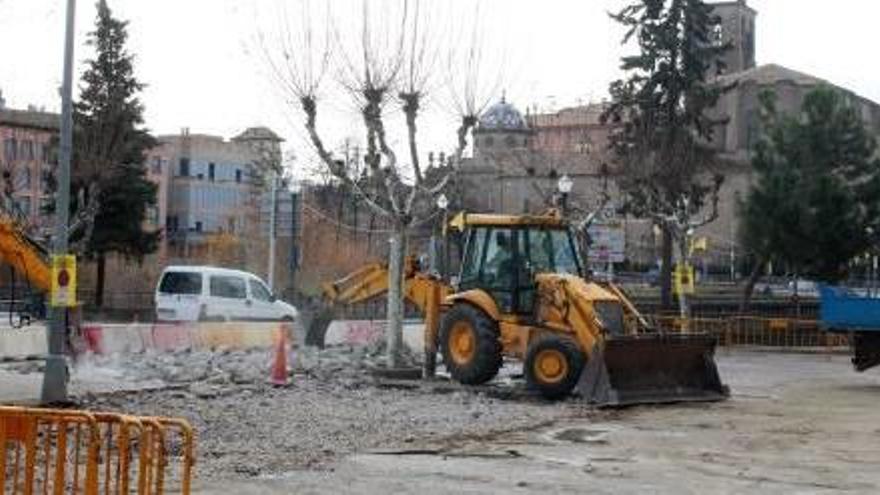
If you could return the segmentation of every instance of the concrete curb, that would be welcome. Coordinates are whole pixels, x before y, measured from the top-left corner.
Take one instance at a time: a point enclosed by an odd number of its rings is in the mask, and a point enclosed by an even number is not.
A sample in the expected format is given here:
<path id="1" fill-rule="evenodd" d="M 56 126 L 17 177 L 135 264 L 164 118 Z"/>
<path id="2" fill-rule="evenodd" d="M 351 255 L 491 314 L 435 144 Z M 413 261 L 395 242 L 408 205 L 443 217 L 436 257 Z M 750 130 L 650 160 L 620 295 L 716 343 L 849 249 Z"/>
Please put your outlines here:
<path id="1" fill-rule="evenodd" d="M 373 344 L 384 338 L 385 329 L 387 324 L 385 320 L 334 320 L 329 325 L 324 337 L 324 346 L 343 345 L 358 347 Z M 415 352 L 422 352 L 424 344 L 424 322 L 416 320 L 406 320 L 403 327 L 403 342 Z"/>

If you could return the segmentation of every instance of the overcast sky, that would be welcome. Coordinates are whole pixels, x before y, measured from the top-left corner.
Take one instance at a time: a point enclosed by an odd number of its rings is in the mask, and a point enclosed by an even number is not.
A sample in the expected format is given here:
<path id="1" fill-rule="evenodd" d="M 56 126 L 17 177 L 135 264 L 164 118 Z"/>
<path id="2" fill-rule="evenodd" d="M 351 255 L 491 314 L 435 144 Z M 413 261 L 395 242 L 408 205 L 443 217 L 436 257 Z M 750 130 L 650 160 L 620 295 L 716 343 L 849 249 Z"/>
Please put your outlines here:
<path id="1" fill-rule="evenodd" d="M 278 0 L 108 0 L 116 15 L 130 21 L 130 50 L 137 55 L 136 73 L 148 86 L 143 96 L 148 127 L 157 134 L 177 133 L 184 126 L 193 132 L 215 134 L 229 137 L 252 125 L 268 125 L 287 138 L 289 148 L 301 147 L 299 121 L 278 96 L 255 49 L 255 33 L 272 31 L 278 24 L 261 22 L 278 11 Z M 505 63 L 504 86 L 508 100 L 521 107 L 558 108 L 591 100 L 601 100 L 607 93 L 608 82 L 617 77 L 621 30 L 605 14 L 627 3 L 623 0 L 482 0 L 482 5 L 487 44 L 495 49 L 503 45 Z M 749 4 L 758 10 L 757 63 L 776 63 L 820 77 L 880 102 L 880 67 L 877 63 L 875 31 L 880 12 L 878 0 L 749 0 Z M 0 0 L 0 86 L 8 106 L 22 108 L 32 104 L 57 111 L 62 59 L 64 0 Z M 434 113 L 421 126 L 429 129 L 428 147 L 453 147 L 451 116 Z M 95 19 L 94 1 L 78 1 L 77 59 L 80 64 L 90 54 L 83 45 Z M 472 14 L 474 0 L 433 0 L 453 19 Z M 331 120 L 334 141 L 358 131 L 352 120 L 336 115 Z"/>

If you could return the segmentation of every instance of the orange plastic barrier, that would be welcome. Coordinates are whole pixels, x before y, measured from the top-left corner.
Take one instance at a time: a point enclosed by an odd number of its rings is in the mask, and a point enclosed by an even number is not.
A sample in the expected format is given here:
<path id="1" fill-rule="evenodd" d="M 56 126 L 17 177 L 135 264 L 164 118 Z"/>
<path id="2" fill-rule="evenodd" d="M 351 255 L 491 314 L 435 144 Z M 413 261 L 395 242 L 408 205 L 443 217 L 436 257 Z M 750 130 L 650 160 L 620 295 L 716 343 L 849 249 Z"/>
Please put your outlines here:
<path id="1" fill-rule="evenodd" d="M 194 434 L 188 423 L 178 419 L 139 417 L 110 413 L 95 413 L 83 411 L 0 407 L 0 495 L 63 494 L 124 494 L 163 495 L 169 476 L 181 485 L 178 493 L 189 494 L 194 461 Z"/>

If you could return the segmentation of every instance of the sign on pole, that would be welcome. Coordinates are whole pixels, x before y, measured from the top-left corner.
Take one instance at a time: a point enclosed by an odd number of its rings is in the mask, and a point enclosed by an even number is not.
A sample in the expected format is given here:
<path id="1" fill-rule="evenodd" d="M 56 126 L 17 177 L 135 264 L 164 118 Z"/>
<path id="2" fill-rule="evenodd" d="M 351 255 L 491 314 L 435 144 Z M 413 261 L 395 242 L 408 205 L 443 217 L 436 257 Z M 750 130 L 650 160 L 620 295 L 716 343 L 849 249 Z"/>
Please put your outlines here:
<path id="1" fill-rule="evenodd" d="M 677 294 L 683 294 L 690 295 L 695 293 L 694 272 L 694 267 L 690 265 L 680 264 L 676 264 L 675 269 L 674 292 Z"/>
<path id="2" fill-rule="evenodd" d="M 587 230 L 591 240 L 591 244 L 588 251 L 588 263 L 621 263 L 625 261 L 625 225 L 621 218 L 617 216 L 613 206 L 608 206 L 599 213 L 593 223 Z"/>
<path id="3" fill-rule="evenodd" d="M 50 296 L 50 303 L 52 307 L 72 307 L 76 305 L 76 258 L 72 255 L 53 255 L 52 260 L 52 282 Z"/>

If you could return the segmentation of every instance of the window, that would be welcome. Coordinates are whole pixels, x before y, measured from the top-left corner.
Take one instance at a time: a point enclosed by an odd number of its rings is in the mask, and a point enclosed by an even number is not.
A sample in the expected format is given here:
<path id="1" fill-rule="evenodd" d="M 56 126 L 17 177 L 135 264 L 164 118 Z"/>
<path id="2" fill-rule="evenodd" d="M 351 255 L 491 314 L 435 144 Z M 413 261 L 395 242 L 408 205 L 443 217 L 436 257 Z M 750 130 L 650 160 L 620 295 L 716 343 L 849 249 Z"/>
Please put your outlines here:
<path id="1" fill-rule="evenodd" d="M 263 283 L 254 279 L 250 279 L 249 282 L 252 297 L 256 300 L 268 302 L 271 301 L 271 292 L 267 289 Z"/>
<path id="2" fill-rule="evenodd" d="M 202 227 L 203 225 L 201 221 L 196 221 L 195 224 L 195 231 L 198 232 L 202 232 Z"/>
<path id="3" fill-rule="evenodd" d="M 34 147 L 34 142 L 30 140 L 22 140 L 20 144 L 20 150 L 19 157 L 23 160 L 34 160 L 35 156 Z"/>
<path id="4" fill-rule="evenodd" d="M 224 298 L 237 299 L 247 299 L 246 288 L 244 279 L 233 276 L 212 276 L 210 282 L 210 292 L 211 296 Z"/>
<path id="5" fill-rule="evenodd" d="M 166 272 L 163 277 L 160 283 L 159 292 L 165 294 L 200 294 L 202 291 L 202 276 L 200 273 L 182 272 Z"/>
<path id="6" fill-rule="evenodd" d="M 236 183 L 241 183 L 242 179 L 242 171 L 239 169 L 237 169 L 235 173 L 235 179 Z"/>
<path id="7" fill-rule="evenodd" d="M 49 170 L 42 170 L 40 174 L 41 186 L 41 192 L 44 193 L 52 192 L 54 189 L 54 178 L 52 172 Z"/>
<path id="8" fill-rule="evenodd" d="M 179 175 L 183 177 L 188 177 L 190 174 L 190 158 L 180 158 L 179 165 Z"/>
<path id="9" fill-rule="evenodd" d="M 208 177 L 211 182 L 215 181 L 215 163 L 209 163 L 208 168 Z"/>
<path id="10" fill-rule="evenodd" d="M 152 161 L 151 168 L 151 172 L 154 174 L 158 175 L 162 173 L 162 163 L 163 161 L 161 157 L 154 157 Z"/>
<path id="11" fill-rule="evenodd" d="M 159 212 L 157 206 L 151 206 L 147 208 L 146 215 L 146 219 L 150 224 L 154 225 L 158 225 L 159 219 Z"/>
<path id="12" fill-rule="evenodd" d="M 717 23 L 711 26 L 710 38 L 711 42 L 714 47 L 722 47 L 724 44 L 724 29 L 723 24 Z"/>
<path id="13" fill-rule="evenodd" d="M 490 239 L 486 246 L 482 278 L 487 287 L 509 289 L 513 287 L 513 277 L 516 272 L 514 252 L 514 233 L 509 229 L 492 229 L 490 233 Z"/>
<path id="14" fill-rule="evenodd" d="M 21 197 L 14 200 L 16 210 L 25 216 L 30 216 L 32 211 L 31 206 L 31 202 L 29 198 L 25 197 Z"/>
<path id="15" fill-rule="evenodd" d="M 473 229 L 469 237 L 466 251 L 466 255 L 463 261 L 460 279 L 461 285 L 478 282 L 480 263 L 483 257 L 482 255 L 485 245 L 485 240 L 488 229 Z"/>
<path id="16" fill-rule="evenodd" d="M 4 153 L 6 161 L 9 162 L 15 161 L 17 158 L 17 150 L 18 144 L 16 138 L 9 138 L 4 141 Z"/>
<path id="17" fill-rule="evenodd" d="M 31 177 L 31 171 L 28 167 L 22 166 L 15 171 L 14 186 L 16 190 L 30 189 L 32 184 Z"/>

